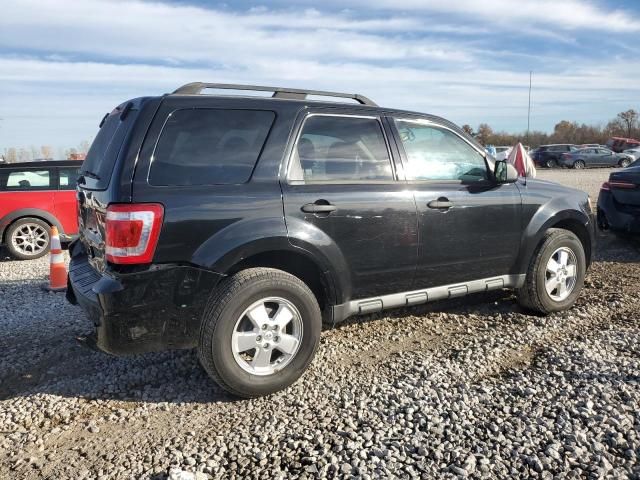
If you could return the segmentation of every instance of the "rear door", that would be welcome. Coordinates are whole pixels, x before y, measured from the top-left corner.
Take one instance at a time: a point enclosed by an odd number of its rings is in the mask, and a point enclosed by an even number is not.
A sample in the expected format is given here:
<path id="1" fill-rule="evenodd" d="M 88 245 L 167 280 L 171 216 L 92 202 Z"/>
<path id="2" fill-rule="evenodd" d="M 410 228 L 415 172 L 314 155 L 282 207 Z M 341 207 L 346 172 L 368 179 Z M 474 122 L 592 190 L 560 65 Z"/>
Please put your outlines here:
<path id="1" fill-rule="evenodd" d="M 380 116 L 331 109 L 331 113 L 320 111 L 309 113 L 301 120 L 291 156 L 286 180 L 283 184 L 285 218 L 291 242 L 303 247 L 302 236 L 316 237 L 316 243 L 326 251 L 333 251 L 331 260 L 350 291 L 343 291 L 344 300 L 364 298 L 409 290 L 412 283 L 417 255 L 417 227 L 416 209 L 412 193 L 398 176 L 392 158 L 390 145 Z"/>
<path id="2" fill-rule="evenodd" d="M 414 193 L 418 214 L 419 240 L 420 245 L 417 268 L 413 288 L 425 288 L 493 277 L 510 273 L 518 254 L 521 238 L 521 196 L 516 184 L 495 184 L 490 178 L 484 154 L 450 127 L 426 119 L 414 118 L 394 118 L 395 134 L 402 149 L 402 160 L 408 184 Z"/>
<path id="3" fill-rule="evenodd" d="M 4 227 L 4 221 L 10 221 L 9 216 L 32 209 L 44 211 L 54 215 L 53 203 L 54 197 L 54 176 L 50 168 L 44 166 L 40 167 L 21 167 L 17 165 L 13 168 L 0 168 L 0 225 Z"/>

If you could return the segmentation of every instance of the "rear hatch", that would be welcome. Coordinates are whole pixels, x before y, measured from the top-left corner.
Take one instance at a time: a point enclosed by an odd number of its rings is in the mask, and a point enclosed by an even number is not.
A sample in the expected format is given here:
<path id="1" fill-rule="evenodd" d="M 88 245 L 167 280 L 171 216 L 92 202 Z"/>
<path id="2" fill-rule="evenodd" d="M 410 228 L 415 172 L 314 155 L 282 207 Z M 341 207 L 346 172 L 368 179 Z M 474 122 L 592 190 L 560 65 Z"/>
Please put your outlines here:
<path id="1" fill-rule="evenodd" d="M 127 145 L 130 135 L 139 113 L 140 101 L 135 100 L 124 103 L 105 116 L 100 124 L 100 128 L 81 167 L 78 183 L 79 236 L 88 254 L 90 263 L 99 271 L 104 270 L 104 253 L 105 223 L 106 209 L 109 203 L 120 200 L 122 192 L 117 191 L 120 186 L 117 177 L 122 169 L 119 163 L 125 154 L 123 146 Z M 131 195 L 129 190 L 125 195 Z"/>
<path id="2" fill-rule="evenodd" d="M 634 212 L 640 213 L 640 167 L 631 167 L 611 174 L 608 182 L 610 190 L 616 202 L 624 206 L 629 206 L 633 208 Z"/>

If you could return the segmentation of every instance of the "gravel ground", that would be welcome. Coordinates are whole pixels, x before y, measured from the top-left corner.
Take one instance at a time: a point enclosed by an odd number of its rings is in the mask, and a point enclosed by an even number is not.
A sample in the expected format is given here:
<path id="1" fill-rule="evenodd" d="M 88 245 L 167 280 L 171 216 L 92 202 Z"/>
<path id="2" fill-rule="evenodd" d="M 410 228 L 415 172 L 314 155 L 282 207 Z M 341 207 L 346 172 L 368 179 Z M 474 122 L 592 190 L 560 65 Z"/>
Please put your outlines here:
<path id="1" fill-rule="evenodd" d="M 73 338 L 85 332 L 88 326 L 80 308 L 66 304 L 62 294 L 46 293 L 39 288 L 47 273 L 46 259 L 28 262 L 0 261 L 0 462 L 0 478 L 275 478 L 358 477 L 363 478 L 640 478 L 640 245 L 608 235 L 602 238 L 584 291 L 573 310 L 544 318 L 521 312 L 510 292 L 498 292 L 357 319 L 323 333 L 318 356 L 302 379 L 288 390 L 264 399 L 242 400 L 231 399 L 206 377 L 193 351 L 170 352 L 126 358 L 110 357 L 78 346 Z M 609 171 L 543 172 L 595 191 Z"/>

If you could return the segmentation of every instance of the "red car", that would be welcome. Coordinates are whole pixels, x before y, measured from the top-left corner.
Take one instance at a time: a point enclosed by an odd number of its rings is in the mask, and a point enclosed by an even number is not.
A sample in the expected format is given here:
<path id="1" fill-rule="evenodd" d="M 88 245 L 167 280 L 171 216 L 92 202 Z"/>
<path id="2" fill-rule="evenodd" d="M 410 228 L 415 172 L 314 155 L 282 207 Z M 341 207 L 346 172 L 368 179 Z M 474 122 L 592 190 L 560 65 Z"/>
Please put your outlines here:
<path id="1" fill-rule="evenodd" d="M 62 241 L 68 241 L 77 235 L 78 229 L 75 187 L 81 162 L 75 161 L 49 161 L 7 164 L 0 164 L 0 245 L 4 244 L 14 257 L 20 259 L 33 259 L 41 257 L 49 251 L 50 243 L 50 227 L 55 225 L 59 230 Z"/>

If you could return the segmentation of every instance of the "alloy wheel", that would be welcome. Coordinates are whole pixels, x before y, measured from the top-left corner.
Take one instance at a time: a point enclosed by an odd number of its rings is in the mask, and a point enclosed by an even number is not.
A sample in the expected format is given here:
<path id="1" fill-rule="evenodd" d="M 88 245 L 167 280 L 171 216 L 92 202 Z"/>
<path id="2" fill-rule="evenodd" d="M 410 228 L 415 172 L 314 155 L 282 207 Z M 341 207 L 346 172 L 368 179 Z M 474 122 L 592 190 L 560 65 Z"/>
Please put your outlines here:
<path id="1" fill-rule="evenodd" d="M 575 254 L 570 248 L 564 247 L 559 247 L 551 256 L 547 262 L 545 280 L 545 286 L 547 294 L 555 301 L 559 302 L 565 300 L 572 293 L 577 281 L 577 259 Z"/>
<path id="2" fill-rule="evenodd" d="M 303 329 L 301 316 L 297 308 L 289 301 L 280 297 L 268 297 L 255 302 L 244 311 L 235 324 L 231 340 L 233 356 L 239 366 L 245 371 L 251 374 L 262 376 L 272 375 L 283 368 L 292 361 L 299 349 L 302 339 Z"/>
<path id="3" fill-rule="evenodd" d="M 42 226 L 35 223 L 24 223 L 14 231 L 10 241 L 15 250 L 27 256 L 35 256 L 43 252 L 49 246 L 49 232 Z"/>

